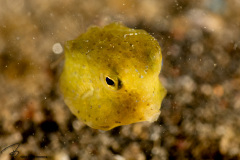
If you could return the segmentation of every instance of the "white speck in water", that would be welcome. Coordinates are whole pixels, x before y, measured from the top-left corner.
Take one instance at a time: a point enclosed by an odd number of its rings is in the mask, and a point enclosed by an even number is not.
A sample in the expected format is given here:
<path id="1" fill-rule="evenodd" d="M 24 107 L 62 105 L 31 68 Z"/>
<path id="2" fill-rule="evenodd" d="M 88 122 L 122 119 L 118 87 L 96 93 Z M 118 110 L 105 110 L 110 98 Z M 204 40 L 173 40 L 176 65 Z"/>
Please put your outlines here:
<path id="1" fill-rule="evenodd" d="M 218 65 L 215 63 L 214 66 L 215 67 Z"/>
<path id="2" fill-rule="evenodd" d="M 47 98 L 48 97 L 44 97 L 45 101 Z"/>
<path id="3" fill-rule="evenodd" d="M 35 37 L 33 37 L 33 40 L 35 40 Z"/>
<path id="4" fill-rule="evenodd" d="M 59 43 L 55 43 L 52 48 L 52 51 L 56 54 L 61 54 L 63 52 L 63 48 L 61 44 Z"/>
<path id="5" fill-rule="evenodd" d="M 135 69 L 136 72 L 139 72 L 137 71 L 139 70 Z"/>
<path id="6" fill-rule="evenodd" d="M 101 105 L 98 105 L 98 108 L 101 108 Z"/>
<path id="7" fill-rule="evenodd" d="M 141 79 L 142 78 L 145 76 L 141 75 Z"/>

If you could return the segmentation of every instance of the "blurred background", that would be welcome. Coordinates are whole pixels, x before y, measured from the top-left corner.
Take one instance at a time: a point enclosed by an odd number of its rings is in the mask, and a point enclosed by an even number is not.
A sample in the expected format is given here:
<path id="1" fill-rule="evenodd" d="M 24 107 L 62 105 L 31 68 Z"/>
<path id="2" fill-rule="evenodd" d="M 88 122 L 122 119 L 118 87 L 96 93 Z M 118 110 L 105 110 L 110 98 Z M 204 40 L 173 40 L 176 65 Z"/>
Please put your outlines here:
<path id="1" fill-rule="evenodd" d="M 21 143 L 18 149 L 19 155 L 30 156 L 48 156 L 47 159 L 66 160 L 78 160 L 82 159 L 91 160 L 137 160 L 198 159 L 240 159 L 240 29 L 240 0 L 200 0 L 196 1 L 188 0 L 170 0 L 166 1 L 160 0 L 77 0 L 61 1 L 37 0 L 33 1 L 19 0 L 0 0 L 0 150 L 14 143 Z M 140 123 L 119 127 L 103 133 L 88 127 L 75 118 L 64 103 L 58 87 L 58 80 L 64 60 L 53 68 L 49 67 L 56 62 L 63 52 L 64 42 L 75 38 L 92 25 L 103 26 L 115 21 L 120 22 L 129 27 L 144 29 L 157 39 L 162 49 L 163 59 L 163 66 L 160 77 L 168 93 L 162 104 L 161 114 L 157 122 L 151 123 Z M 0 154 L 0 159 L 6 160 L 11 159 L 9 152 L 13 151 L 14 147 Z"/>

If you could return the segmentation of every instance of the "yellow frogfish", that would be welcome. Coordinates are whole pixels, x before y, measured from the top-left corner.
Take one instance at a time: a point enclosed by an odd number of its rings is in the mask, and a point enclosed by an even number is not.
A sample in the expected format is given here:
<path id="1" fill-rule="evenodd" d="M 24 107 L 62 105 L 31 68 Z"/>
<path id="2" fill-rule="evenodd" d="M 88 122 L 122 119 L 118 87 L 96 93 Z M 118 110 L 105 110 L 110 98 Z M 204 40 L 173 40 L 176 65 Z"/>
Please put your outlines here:
<path id="1" fill-rule="evenodd" d="M 63 94 L 65 102 L 75 116 L 89 126 L 95 129 L 105 130 L 109 130 L 115 127 L 143 121 L 148 121 L 153 122 L 159 117 L 161 104 L 166 92 L 159 79 L 159 75 L 161 68 L 162 60 L 161 49 L 156 39 L 143 30 L 129 28 L 119 23 L 112 23 L 102 28 L 96 27 L 90 27 L 87 32 L 82 34 L 74 40 L 67 41 L 65 47 L 65 61 L 63 71 L 60 78 L 60 89 Z"/>

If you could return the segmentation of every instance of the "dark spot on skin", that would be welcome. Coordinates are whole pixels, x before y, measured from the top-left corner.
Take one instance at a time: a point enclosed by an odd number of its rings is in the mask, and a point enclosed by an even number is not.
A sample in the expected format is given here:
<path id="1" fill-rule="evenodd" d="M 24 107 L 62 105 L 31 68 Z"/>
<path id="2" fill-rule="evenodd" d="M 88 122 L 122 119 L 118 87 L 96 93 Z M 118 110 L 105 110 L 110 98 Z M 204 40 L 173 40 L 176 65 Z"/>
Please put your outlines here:
<path id="1" fill-rule="evenodd" d="M 147 106 L 151 105 L 149 104 L 148 102 Z"/>
<path id="2" fill-rule="evenodd" d="M 120 111 L 117 111 L 117 114 L 120 114 Z"/>
<path id="3" fill-rule="evenodd" d="M 88 115 L 89 119 L 91 116 L 92 115 Z"/>
<path id="4" fill-rule="evenodd" d="M 134 107 L 133 111 L 136 112 L 136 109 Z"/>
<path id="5" fill-rule="evenodd" d="M 98 118 L 94 119 L 97 121 L 98 121 Z"/>
<path id="6" fill-rule="evenodd" d="M 122 87 L 122 82 L 119 78 L 118 80 L 118 89 L 121 89 Z"/>
<path id="7" fill-rule="evenodd" d="M 122 123 L 119 121 L 115 121 L 115 123 Z"/>
<path id="8" fill-rule="evenodd" d="M 78 109 L 77 113 L 79 114 L 80 112 Z"/>
<path id="9" fill-rule="evenodd" d="M 86 119 L 82 120 L 85 122 L 86 122 Z"/>
<path id="10" fill-rule="evenodd" d="M 127 90 L 124 91 L 127 92 Z"/>

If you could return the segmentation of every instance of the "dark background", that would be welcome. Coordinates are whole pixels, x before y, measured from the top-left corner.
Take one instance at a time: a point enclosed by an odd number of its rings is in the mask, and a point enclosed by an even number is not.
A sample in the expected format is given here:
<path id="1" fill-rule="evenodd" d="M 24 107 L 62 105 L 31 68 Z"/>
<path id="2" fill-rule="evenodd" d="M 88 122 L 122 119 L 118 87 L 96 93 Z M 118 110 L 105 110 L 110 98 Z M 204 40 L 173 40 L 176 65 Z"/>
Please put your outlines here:
<path id="1" fill-rule="evenodd" d="M 23 0 L 0 0 L 0 150 L 11 144 L 20 142 L 19 155 L 49 156 L 48 159 L 65 160 L 74 160 L 81 159 L 94 160 L 99 159 L 108 160 L 141 160 L 150 159 L 154 160 L 177 159 L 240 159 L 240 61 L 240 0 L 234 0 L 167 0 L 81 0 L 60 1 L 38 0 L 31 1 Z M 85 31 L 91 25 L 103 26 L 114 21 L 120 21 L 128 27 L 144 29 L 157 38 L 162 48 L 163 60 L 163 66 L 160 78 L 168 92 L 161 109 L 161 115 L 158 121 L 153 123 L 140 123 L 119 127 L 103 133 L 88 127 L 74 117 L 64 103 L 58 88 L 58 81 L 63 61 L 53 68 L 49 67 L 56 62 L 60 55 L 55 53 L 60 53 L 65 41 L 73 39 Z M 8 153 L 12 150 L 8 150 L 0 155 L 0 159 L 10 159 Z"/>

